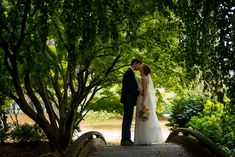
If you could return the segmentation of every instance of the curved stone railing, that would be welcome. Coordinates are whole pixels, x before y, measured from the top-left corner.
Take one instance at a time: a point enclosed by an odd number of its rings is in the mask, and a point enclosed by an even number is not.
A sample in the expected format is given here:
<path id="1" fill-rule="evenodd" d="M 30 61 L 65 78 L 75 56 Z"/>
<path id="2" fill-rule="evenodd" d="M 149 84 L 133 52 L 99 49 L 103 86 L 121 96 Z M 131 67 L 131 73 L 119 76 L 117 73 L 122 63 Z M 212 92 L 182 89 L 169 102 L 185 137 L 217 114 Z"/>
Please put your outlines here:
<path id="1" fill-rule="evenodd" d="M 176 129 L 172 132 L 170 134 L 166 140 L 166 143 L 170 143 L 169 142 L 183 145 L 192 155 L 192 156 L 197 157 L 202 157 L 200 156 L 207 157 L 228 157 L 228 155 L 213 142 L 208 138 L 204 135 L 197 131 L 189 129 L 183 128 L 178 128 L 180 129 Z"/>
<path id="2" fill-rule="evenodd" d="M 229 157 L 223 150 L 216 146 L 214 142 L 213 142 L 208 138 L 204 135 L 197 131 L 189 129 L 183 128 L 179 128 L 170 133 L 165 143 L 152 145 L 148 146 L 133 146 L 129 147 L 117 146 L 107 146 L 104 136 L 100 133 L 96 131 L 91 131 L 84 134 L 79 137 L 70 147 L 67 152 L 66 156 L 73 157 L 112 157 L 131 156 L 136 157 L 141 155 L 145 156 L 148 154 L 150 157 L 158 155 L 163 156 L 186 157 Z"/>
<path id="3" fill-rule="evenodd" d="M 69 150 L 68 150 L 66 155 L 70 157 L 85 157 L 90 153 L 96 150 L 96 148 L 100 146 L 104 146 L 106 145 L 106 141 L 103 135 L 100 133 L 96 131 L 91 131 L 86 133 L 85 133 L 80 136 L 73 144 L 74 145 L 70 146 Z"/>

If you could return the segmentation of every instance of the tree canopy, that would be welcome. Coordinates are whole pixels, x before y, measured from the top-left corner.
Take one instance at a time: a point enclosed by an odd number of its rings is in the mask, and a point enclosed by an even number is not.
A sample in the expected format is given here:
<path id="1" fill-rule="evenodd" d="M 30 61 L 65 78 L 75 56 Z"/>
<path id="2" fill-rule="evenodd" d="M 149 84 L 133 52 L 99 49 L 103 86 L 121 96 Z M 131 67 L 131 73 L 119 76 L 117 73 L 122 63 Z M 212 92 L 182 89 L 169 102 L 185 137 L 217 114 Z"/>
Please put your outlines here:
<path id="1" fill-rule="evenodd" d="M 145 1 L 127 0 L 50 0 L 46 1 L 38 0 L 24 0 L 20 1 L 2 0 L 0 6 L 0 100 L 7 98 L 14 100 L 20 107 L 22 111 L 35 121 L 43 130 L 46 134 L 53 150 L 63 153 L 69 150 L 70 143 L 77 143 L 72 141 L 72 137 L 74 130 L 86 113 L 96 93 L 102 89 L 120 81 L 123 68 L 129 64 L 131 59 L 136 57 L 151 65 L 154 71 L 153 77 L 158 85 L 164 86 L 176 91 L 180 91 L 180 87 L 185 81 L 185 73 L 189 74 L 190 78 L 194 78 L 200 74 L 202 80 L 211 85 L 218 92 L 228 91 L 229 97 L 234 98 L 234 52 L 234 4 L 233 0 L 213 1 L 183 0 L 173 1 L 161 1 L 149 0 Z"/>
<path id="2" fill-rule="evenodd" d="M 53 150 L 63 152 L 67 150 L 71 142 L 74 130 L 82 119 L 85 113 L 96 93 L 103 88 L 113 83 L 120 75 L 119 69 L 129 64 L 130 60 L 134 57 L 139 57 L 145 60 L 145 54 L 147 59 L 154 57 L 156 62 L 160 59 L 161 51 L 172 52 L 176 52 L 177 39 L 176 34 L 172 36 L 171 35 L 174 26 L 174 21 L 172 16 L 162 2 L 157 2 L 149 0 L 144 2 L 132 0 L 128 1 L 114 1 L 98 0 L 89 1 L 63 0 L 52 0 L 46 1 L 32 0 L 16 1 L 2 0 L 0 4 L 0 71 L 1 100 L 9 97 L 19 105 L 22 111 L 35 121 L 43 130 L 46 134 Z M 176 44 L 172 49 L 167 49 L 172 41 Z M 165 42 L 165 47 L 159 46 L 161 42 Z M 168 61 L 169 67 L 171 62 Z"/>
<path id="3" fill-rule="evenodd" d="M 194 78 L 199 76 L 201 81 L 205 84 L 205 89 L 210 90 L 218 95 L 218 100 L 222 102 L 225 95 L 231 99 L 231 103 L 230 107 L 234 110 L 235 98 L 235 93 L 234 89 L 235 85 L 235 74 L 234 76 L 235 68 L 235 55 L 234 51 L 235 31 L 235 2 L 232 0 L 224 0 L 220 1 L 214 0 L 210 1 L 186 0 L 179 0 L 176 4 L 174 9 L 176 14 L 182 21 L 182 35 L 180 43 L 180 49 L 183 57 L 182 57 L 185 62 L 185 66 L 187 69 L 187 73 L 189 78 Z"/>

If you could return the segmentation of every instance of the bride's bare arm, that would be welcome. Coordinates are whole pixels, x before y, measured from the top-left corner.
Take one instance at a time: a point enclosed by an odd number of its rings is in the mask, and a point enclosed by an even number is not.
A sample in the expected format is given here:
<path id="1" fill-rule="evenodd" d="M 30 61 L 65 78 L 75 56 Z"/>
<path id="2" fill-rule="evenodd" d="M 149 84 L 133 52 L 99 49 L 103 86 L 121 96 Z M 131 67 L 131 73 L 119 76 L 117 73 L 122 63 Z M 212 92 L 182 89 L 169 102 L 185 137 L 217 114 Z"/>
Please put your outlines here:
<path id="1" fill-rule="evenodd" d="M 146 99 L 147 91 L 147 87 L 148 81 L 146 76 L 145 75 L 142 79 L 143 83 L 142 81 L 143 87 L 143 96 L 142 105 L 144 105 L 145 99 Z M 144 107 L 145 106 L 143 106 L 143 107 Z"/>

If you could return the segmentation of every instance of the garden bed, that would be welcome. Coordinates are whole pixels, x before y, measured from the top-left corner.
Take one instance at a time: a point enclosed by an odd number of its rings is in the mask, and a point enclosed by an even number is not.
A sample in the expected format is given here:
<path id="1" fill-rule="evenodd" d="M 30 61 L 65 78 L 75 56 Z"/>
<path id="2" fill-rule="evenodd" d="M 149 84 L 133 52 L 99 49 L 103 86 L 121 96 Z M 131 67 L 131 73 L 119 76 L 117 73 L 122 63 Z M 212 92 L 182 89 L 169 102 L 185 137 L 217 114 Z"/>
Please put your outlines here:
<path id="1" fill-rule="evenodd" d="M 28 143 L 1 143 L 0 146 L 0 151 L 1 157 L 37 157 L 42 154 L 47 153 L 50 151 L 49 143 L 47 142 L 30 142 Z"/>

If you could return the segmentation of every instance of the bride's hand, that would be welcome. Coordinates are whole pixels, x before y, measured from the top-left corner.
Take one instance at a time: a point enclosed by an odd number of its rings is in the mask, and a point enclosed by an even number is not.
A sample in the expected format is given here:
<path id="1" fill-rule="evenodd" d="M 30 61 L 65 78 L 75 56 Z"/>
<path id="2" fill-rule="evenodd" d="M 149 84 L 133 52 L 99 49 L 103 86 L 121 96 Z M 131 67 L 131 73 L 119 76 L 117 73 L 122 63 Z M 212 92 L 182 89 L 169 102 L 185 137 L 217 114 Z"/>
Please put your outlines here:
<path id="1" fill-rule="evenodd" d="M 145 106 L 143 102 L 141 104 L 143 110 L 145 107 Z"/>
<path id="2" fill-rule="evenodd" d="M 140 90 L 139 93 L 140 96 L 143 96 L 143 90 Z"/>

